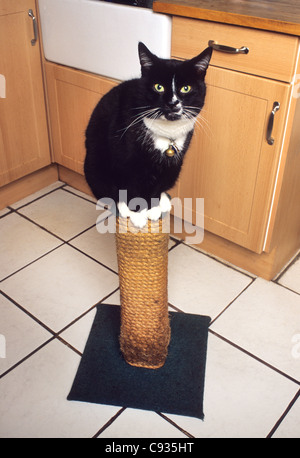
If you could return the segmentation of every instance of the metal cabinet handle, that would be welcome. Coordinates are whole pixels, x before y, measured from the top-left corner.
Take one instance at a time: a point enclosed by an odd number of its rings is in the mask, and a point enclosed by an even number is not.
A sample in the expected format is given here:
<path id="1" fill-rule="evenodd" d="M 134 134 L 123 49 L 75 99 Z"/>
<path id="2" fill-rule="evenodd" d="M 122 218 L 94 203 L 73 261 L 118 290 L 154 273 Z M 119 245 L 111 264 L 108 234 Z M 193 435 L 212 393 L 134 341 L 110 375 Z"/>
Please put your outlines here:
<path id="1" fill-rule="evenodd" d="M 236 54 L 246 54 L 249 52 L 249 48 L 244 46 L 240 48 L 236 48 L 223 45 L 217 43 L 213 40 L 209 40 L 208 45 L 208 46 L 213 48 L 214 50 L 223 52 L 227 53 Z"/>
<path id="2" fill-rule="evenodd" d="M 280 103 L 278 102 L 274 102 L 273 107 L 273 109 L 270 115 L 267 128 L 267 142 L 269 145 L 273 145 L 274 143 L 274 138 L 272 138 L 272 134 L 274 121 L 275 113 L 279 110 L 280 106 Z"/>
<path id="3" fill-rule="evenodd" d="M 34 37 L 31 41 L 31 45 L 34 46 L 36 44 L 38 37 L 38 31 L 36 17 L 35 17 L 32 9 L 29 9 L 28 14 L 32 19 L 33 21 L 33 27 Z"/>

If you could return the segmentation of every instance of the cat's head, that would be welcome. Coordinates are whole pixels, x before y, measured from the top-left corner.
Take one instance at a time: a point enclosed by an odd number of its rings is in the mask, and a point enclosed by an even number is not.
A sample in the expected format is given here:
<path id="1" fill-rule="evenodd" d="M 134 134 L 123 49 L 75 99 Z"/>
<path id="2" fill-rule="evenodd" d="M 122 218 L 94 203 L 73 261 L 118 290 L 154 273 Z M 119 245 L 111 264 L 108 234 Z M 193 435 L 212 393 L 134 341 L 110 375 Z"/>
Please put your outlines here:
<path id="1" fill-rule="evenodd" d="M 150 108 L 156 109 L 152 114 L 149 109 L 149 117 L 166 119 L 171 121 L 184 118 L 189 119 L 198 115 L 204 104 L 206 89 L 204 79 L 210 60 L 212 52 L 212 48 L 207 48 L 200 54 L 190 60 L 182 61 L 171 59 L 162 59 L 151 53 L 149 49 L 142 43 L 140 42 L 138 47 L 142 73 L 142 78 L 144 79 L 147 91 L 147 102 Z"/>

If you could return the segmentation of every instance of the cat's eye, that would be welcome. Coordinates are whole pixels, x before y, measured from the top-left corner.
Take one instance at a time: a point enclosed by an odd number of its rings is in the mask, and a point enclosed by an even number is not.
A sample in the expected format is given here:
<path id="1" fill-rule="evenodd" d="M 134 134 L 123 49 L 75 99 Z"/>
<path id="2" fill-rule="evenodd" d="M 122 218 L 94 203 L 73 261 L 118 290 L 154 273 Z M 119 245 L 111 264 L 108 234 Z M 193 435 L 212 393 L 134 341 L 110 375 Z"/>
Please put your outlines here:
<path id="1" fill-rule="evenodd" d="M 157 84 L 154 85 L 154 87 L 155 91 L 159 93 L 163 93 L 164 91 L 165 90 L 163 85 L 157 83 Z"/>
<path id="2" fill-rule="evenodd" d="M 180 91 L 181 93 L 186 94 L 190 92 L 192 88 L 191 87 L 190 85 L 186 85 L 184 86 L 180 89 Z"/>

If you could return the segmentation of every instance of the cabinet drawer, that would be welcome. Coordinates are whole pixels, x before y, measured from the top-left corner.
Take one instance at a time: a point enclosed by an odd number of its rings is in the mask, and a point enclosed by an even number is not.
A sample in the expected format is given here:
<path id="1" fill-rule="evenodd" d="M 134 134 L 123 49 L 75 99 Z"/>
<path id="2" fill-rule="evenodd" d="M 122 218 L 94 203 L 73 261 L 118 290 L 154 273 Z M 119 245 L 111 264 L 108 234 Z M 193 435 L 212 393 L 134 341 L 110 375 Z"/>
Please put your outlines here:
<path id="1" fill-rule="evenodd" d="M 250 51 L 246 54 L 231 54 L 220 51 L 214 50 L 210 65 L 235 70 L 242 72 L 288 82 L 292 81 L 294 75 L 297 57 L 299 41 L 298 37 L 236 26 L 192 19 L 175 17 L 173 18 L 172 41 L 172 56 L 179 58 L 190 58 L 198 54 L 208 46 L 208 41 L 211 40 L 218 44 L 236 48 L 247 47 Z"/>

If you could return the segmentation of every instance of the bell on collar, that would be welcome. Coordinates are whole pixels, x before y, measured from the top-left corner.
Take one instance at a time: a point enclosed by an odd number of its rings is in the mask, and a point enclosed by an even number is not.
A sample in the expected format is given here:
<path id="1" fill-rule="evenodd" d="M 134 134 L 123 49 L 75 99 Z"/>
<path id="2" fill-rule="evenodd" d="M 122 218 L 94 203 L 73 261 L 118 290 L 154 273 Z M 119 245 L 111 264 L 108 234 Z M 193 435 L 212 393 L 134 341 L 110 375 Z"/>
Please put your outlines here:
<path id="1" fill-rule="evenodd" d="M 169 147 L 168 148 L 165 152 L 165 153 L 168 157 L 172 157 L 176 154 L 174 153 L 178 153 L 178 150 L 174 144 L 175 143 L 170 143 Z"/>

